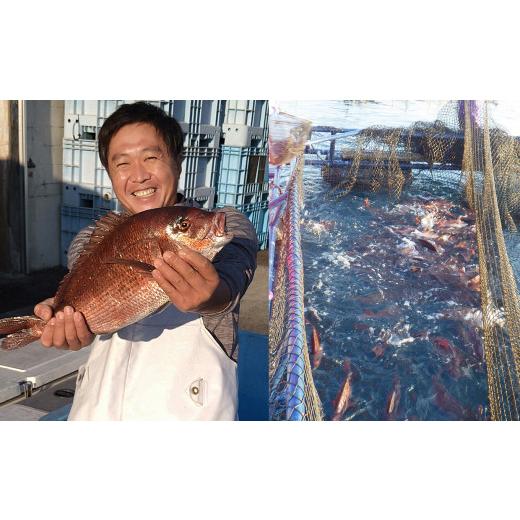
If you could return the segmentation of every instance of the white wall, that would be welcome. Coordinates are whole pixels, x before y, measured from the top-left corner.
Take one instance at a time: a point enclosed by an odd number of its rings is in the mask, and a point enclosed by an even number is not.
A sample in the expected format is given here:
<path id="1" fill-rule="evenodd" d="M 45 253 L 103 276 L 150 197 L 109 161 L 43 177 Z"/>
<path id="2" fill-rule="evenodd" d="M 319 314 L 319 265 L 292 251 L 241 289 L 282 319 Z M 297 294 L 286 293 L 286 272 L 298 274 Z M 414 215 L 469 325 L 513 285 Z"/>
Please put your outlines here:
<path id="1" fill-rule="evenodd" d="M 56 266 L 60 264 L 60 222 L 61 188 L 63 161 L 63 150 L 62 146 L 64 119 L 64 101 L 26 101 L 27 131 L 26 135 L 27 153 L 27 161 L 31 160 L 34 165 L 28 172 L 28 221 L 29 243 L 28 262 L 30 272 Z"/>

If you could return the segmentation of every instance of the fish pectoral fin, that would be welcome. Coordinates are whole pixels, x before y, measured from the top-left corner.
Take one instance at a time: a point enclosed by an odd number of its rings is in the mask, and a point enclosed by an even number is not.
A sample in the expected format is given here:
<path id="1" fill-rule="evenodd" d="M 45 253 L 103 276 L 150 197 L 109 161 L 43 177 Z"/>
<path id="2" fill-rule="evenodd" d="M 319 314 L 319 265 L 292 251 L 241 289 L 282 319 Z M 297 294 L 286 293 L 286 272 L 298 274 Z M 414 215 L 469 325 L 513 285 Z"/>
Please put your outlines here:
<path id="1" fill-rule="evenodd" d="M 119 259 L 115 258 L 113 259 L 105 260 L 105 264 L 118 264 L 128 266 L 135 269 L 144 275 L 151 276 L 151 272 L 156 268 L 153 265 L 143 262 L 137 260 L 125 259 Z"/>
<path id="2" fill-rule="evenodd" d="M 122 256 L 132 256 L 132 252 L 139 250 L 151 258 L 157 258 L 162 256 L 163 251 L 157 239 L 152 239 L 146 238 L 129 244 L 123 247 L 118 249 L 118 253 Z"/>

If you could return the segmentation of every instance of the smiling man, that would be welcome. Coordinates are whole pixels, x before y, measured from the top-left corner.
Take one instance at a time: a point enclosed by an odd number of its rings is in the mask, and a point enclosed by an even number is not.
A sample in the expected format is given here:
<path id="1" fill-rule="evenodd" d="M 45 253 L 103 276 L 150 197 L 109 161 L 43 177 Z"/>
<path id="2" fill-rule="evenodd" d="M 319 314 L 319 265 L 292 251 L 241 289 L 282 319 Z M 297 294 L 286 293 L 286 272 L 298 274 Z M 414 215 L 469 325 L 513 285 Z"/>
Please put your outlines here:
<path id="1" fill-rule="evenodd" d="M 175 197 L 181 167 L 178 161 L 182 156 L 182 150 L 176 154 L 176 158 L 172 158 L 167 146 L 155 127 L 148 123 L 132 123 L 124 126 L 114 134 L 108 144 L 104 144 L 106 140 L 110 139 L 109 130 L 101 130 L 99 138 L 101 160 L 111 174 L 112 184 L 120 202 L 133 213 L 164 206 L 170 203 Z"/>
<path id="2" fill-rule="evenodd" d="M 35 306 L 35 314 L 48 322 L 40 339 L 43 346 L 77 350 L 92 343 L 92 350 L 86 365 L 79 370 L 75 397 L 69 419 L 100 420 L 155 419 L 235 419 L 237 410 L 236 362 L 238 353 L 237 334 L 239 302 L 251 281 L 256 267 L 257 241 L 255 231 L 247 217 L 235 210 L 226 208 L 226 230 L 234 235 L 234 239 L 219 252 L 212 263 L 195 251 L 184 249 L 176 253 L 166 252 L 154 261 L 153 277 L 168 296 L 171 304 L 160 311 L 111 335 L 95 336 L 90 332 L 82 314 L 69 307 L 54 315 L 51 298 Z M 184 137 L 179 124 L 160 109 L 146 103 L 141 102 L 122 106 L 107 119 L 100 131 L 98 141 L 101 162 L 109 173 L 115 194 L 128 215 L 170 205 L 193 205 L 177 192 L 181 168 Z M 69 248 L 69 270 L 73 266 L 94 230 L 93 224 L 79 232 Z"/>

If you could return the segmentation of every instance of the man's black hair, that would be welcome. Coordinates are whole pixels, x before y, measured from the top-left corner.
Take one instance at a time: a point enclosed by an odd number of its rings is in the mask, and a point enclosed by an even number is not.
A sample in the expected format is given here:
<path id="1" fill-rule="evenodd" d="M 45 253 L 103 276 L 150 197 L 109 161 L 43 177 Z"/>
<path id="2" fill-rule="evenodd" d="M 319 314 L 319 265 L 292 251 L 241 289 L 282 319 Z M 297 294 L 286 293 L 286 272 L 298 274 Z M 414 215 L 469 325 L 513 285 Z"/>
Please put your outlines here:
<path id="1" fill-rule="evenodd" d="M 140 101 L 132 104 L 123 104 L 113 113 L 106 119 L 99 132 L 98 137 L 98 145 L 100 161 L 108 172 L 108 153 L 110 142 L 115 133 L 128 124 L 143 123 L 147 123 L 153 126 L 157 131 L 164 141 L 168 149 L 170 155 L 174 160 L 178 160 L 182 159 L 184 135 L 178 122 L 174 118 L 169 116 L 161 109 L 155 106 L 145 102 Z"/>

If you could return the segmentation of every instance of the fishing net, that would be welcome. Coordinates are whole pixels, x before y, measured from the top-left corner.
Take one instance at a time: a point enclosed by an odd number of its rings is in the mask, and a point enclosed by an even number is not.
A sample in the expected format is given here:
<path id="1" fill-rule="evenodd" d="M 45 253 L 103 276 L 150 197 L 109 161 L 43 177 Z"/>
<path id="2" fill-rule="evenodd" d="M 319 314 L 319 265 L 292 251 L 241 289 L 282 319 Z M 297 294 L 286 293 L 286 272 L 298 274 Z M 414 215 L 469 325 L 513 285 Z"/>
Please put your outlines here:
<path id="1" fill-rule="evenodd" d="M 480 117 L 470 115 L 469 102 L 465 102 L 466 109 L 465 122 L 465 148 L 463 168 L 468 204 L 475 209 L 477 217 L 477 238 L 479 253 L 484 339 L 488 378 L 489 397 L 493 420 L 520 420 L 519 354 L 520 328 L 520 309 L 516 282 L 506 249 L 502 224 L 514 231 L 516 227 L 513 216 L 519 216 L 516 204 L 515 190 L 518 173 L 518 154 L 517 143 L 503 132 L 490 128 L 490 122 L 486 109 Z"/>
<path id="2" fill-rule="evenodd" d="M 303 148 L 310 126 L 310 122 L 289 118 L 284 114 L 277 120 L 276 115 L 270 118 L 270 180 L 271 187 L 270 208 L 270 286 L 269 371 L 270 391 L 270 418 L 274 420 L 320 420 L 322 416 L 321 404 L 313 382 L 305 332 L 303 268 L 300 231 L 300 211 L 302 202 Z M 284 170 L 288 172 L 283 182 L 283 164 L 292 160 L 291 165 Z M 276 132 L 271 131 L 276 126 Z"/>
<path id="3" fill-rule="evenodd" d="M 455 186 L 460 200 L 475 213 L 484 345 L 491 415 L 493 420 L 520 420 L 520 306 L 516 281 L 506 246 L 504 233 L 515 233 L 520 219 L 520 145 L 518 140 L 496 126 L 491 119 L 493 104 L 473 101 L 455 101 L 446 103 L 435 122 L 418 122 L 406 128 L 389 128 L 374 126 L 360 131 L 352 142 L 341 150 L 339 157 L 332 151 L 321 166 L 322 177 L 333 185 L 330 194 L 332 200 L 348 195 L 353 189 L 387 194 L 391 199 L 398 200 L 406 186 L 412 182 L 414 173 L 420 168 L 430 170 L 432 181 L 440 179 Z"/>

